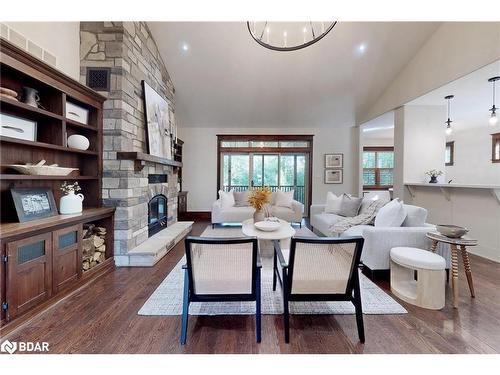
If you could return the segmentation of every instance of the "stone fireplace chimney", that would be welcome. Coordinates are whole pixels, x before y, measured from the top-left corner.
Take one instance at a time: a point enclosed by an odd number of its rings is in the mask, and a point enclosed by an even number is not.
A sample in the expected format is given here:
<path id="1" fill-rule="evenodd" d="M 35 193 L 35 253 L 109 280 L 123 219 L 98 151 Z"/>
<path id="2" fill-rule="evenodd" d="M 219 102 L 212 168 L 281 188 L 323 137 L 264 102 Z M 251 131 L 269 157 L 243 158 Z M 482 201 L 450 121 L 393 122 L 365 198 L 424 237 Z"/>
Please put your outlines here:
<path id="1" fill-rule="evenodd" d="M 174 106 L 174 87 L 160 55 L 156 44 L 145 22 L 80 22 L 80 33 L 81 82 L 95 88 L 109 99 L 104 103 L 103 144 L 103 195 L 104 205 L 116 207 L 115 219 L 114 246 L 115 261 L 117 265 L 128 265 L 129 252 L 148 239 L 148 204 L 153 195 L 161 194 L 167 197 L 167 227 L 177 221 L 177 206 L 178 184 L 177 172 L 173 167 L 149 162 L 139 168 L 133 160 L 117 160 L 117 152 L 138 152 L 147 153 L 146 128 L 141 81 L 144 80 L 169 103 L 171 122 L 173 118 Z M 167 175 L 164 181 L 149 180 L 148 175 Z"/>

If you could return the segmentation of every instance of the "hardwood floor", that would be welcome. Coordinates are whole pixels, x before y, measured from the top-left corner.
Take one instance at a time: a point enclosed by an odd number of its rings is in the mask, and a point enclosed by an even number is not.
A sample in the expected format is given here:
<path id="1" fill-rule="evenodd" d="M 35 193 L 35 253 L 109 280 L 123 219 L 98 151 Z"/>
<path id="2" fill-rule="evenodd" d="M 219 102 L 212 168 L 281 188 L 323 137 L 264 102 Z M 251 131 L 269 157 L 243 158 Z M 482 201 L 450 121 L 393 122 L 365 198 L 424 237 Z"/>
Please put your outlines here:
<path id="1" fill-rule="evenodd" d="M 117 268 L 5 337 L 15 341 L 49 341 L 51 353 L 407 353 L 500 353 L 500 264 L 471 255 L 476 295 L 475 299 L 470 298 L 465 275 L 460 267 L 460 296 L 459 309 L 453 309 L 451 301 L 451 285 L 447 285 L 446 306 L 442 311 L 425 310 L 399 301 L 410 313 L 402 315 L 364 315 L 366 344 L 359 344 L 354 315 L 291 315 L 291 344 L 284 344 L 282 316 L 264 315 L 262 321 L 262 343 L 256 344 L 254 336 L 254 316 L 190 316 L 187 345 L 183 347 L 179 344 L 180 317 L 138 316 L 137 312 L 151 294 L 181 258 L 184 252 L 182 241 L 153 268 Z M 193 235 L 200 234 L 209 223 L 195 223 Z M 390 293 L 388 281 L 376 281 L 378 285 Z"/>

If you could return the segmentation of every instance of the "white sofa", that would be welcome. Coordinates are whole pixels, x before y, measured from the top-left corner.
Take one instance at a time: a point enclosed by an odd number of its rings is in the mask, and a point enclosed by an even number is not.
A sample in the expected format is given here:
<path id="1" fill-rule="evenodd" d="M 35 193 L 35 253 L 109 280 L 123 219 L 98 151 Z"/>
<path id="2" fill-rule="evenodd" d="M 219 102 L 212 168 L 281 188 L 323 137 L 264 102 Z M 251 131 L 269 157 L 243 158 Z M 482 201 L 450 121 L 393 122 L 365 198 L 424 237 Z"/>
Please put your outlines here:
<path id="1" fill-rule="evenodd" d="M 213 203 L 211 214 L 212 225 L 226 223 L 240 223 L 248 219 L 252 218 L 255 210 L 250 206 L 238 207 L 236 206 L 223 208 L 219 199 Z M 294 200 L 292 202 L 292 208 L 270 205 L 270 215 L 292 223 L 296 223 L 301 224 L 303 211 L 303 204 Z"/>
<path id="2" fill-rule="evenodd" d="M 424 249 L 429 249 L 432 243 L 426 237 L 426 233 L 435 228 L 434 225 L 426 223 L 427 215 L 427 210 L 421 207 L 409 205 L 403 205 L 407 212 L 407 216 L 401 227 L 376 227 L 372 225 L 359 225 L 350 228 L 341 235 L 341 237 L 357 236 L 362 236 L 365 240 L 361 257 L 362 263 L 372 271 L 388 270 L 390 267 L 390 252 L 391 248 L 400 246 L 413 247 Z M 339 215 L 324 213 L 325 205 L 311 205 L 310 212 L 310 223 L 314 230 L 320 234 L 327 236 L 331 235 L 329 227 L 344 218 Z M 439 244 L 438 251 L 447 261 L 447 265 L 449 266 L 450 253 L 447 245 Z"/>

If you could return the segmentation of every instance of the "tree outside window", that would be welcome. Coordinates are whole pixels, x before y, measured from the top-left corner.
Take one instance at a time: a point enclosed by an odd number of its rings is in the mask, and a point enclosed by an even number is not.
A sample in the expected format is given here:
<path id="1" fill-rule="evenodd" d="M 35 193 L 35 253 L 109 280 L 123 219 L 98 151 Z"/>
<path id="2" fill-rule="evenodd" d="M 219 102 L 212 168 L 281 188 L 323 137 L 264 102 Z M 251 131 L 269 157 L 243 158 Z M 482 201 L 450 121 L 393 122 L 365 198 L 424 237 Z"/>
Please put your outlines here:
<path id="1" fill-rule="evenodd" d="M 363 184 L 365 189 L 384 189 L 392 187 L 393 183 L 394 155 L 393 147 L 365 147 L 363 154 Z"/>

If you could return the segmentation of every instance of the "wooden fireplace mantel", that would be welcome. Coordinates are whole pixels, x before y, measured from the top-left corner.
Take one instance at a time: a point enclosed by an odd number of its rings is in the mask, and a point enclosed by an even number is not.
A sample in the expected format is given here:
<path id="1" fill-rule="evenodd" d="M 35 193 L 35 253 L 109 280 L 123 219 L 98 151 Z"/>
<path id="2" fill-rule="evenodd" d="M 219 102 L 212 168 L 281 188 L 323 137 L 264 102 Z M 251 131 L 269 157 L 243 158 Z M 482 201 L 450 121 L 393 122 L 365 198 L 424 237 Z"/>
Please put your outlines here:
<path id="1" fill-rule="evenodd" d="M 182 168 L 182 162 L 177 161 L 156 156 L 139 152 L 117 152 L 117 159 L 122 160 L 133 160 L 135 165 L 135 170 L 139 171 L 143 169 L 147 162 L 171 166 L 175 168 Z"/>

